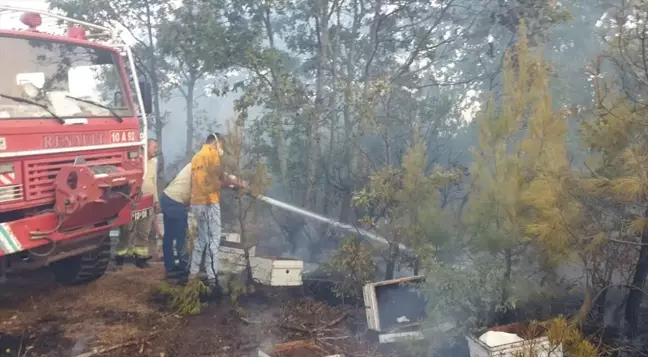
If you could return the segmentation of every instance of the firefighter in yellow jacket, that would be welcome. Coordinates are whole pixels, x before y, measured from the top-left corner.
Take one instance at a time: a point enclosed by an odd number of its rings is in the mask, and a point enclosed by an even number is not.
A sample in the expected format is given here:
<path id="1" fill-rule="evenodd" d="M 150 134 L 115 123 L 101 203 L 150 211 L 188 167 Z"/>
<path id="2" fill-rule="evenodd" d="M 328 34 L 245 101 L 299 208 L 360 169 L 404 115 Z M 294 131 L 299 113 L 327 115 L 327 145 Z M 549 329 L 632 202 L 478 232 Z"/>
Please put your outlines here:
<path id="1" fill-rule="evenodd" d="M 135 259 L 135 265 L 140 268 L 145 268 L 149 267 L 148 261 L 151 257 L 149 250 L 149 234 L 153 226 L 155 214 L 130 223 L 129 225 L 121 229 L 119 242 L 116 248 L 116 253 L 115 262 L 118 267 L 124 264 L 125 258 L 130 256 Z M 143 181 L 142 190 L 143 194 L 153 194 L 155 205 L 155 211 L 159 213 L 159 203 L 157 187 L 157 142 L 153 139 L 149 139 L 147 143 L 147 154 L 148 158 L 147 167 L 147 171 Z"/>
<path id="2" fill-rule="evenodd" d="M 219 133 L 212 133 L 208 137 L 201 150 L 191 159 L 191 209 L 197 221 L 197 236 L 195 240 L 190 265 L 189 279 L 196 279 L 204 252 L 205 262 L 205 268 L 207 275 L 207 284 L 218 291 L 218 281 L 217 277 L 218 267 L 218 255 L 221 231 L 220 202 L 220 189 L 222 184 L 227 186 L 243 188 L 247 187 L 247 183 L 229 174 L 225 173 L 221 166 L 221 157 L 223 153 L 222 138 Z"/>

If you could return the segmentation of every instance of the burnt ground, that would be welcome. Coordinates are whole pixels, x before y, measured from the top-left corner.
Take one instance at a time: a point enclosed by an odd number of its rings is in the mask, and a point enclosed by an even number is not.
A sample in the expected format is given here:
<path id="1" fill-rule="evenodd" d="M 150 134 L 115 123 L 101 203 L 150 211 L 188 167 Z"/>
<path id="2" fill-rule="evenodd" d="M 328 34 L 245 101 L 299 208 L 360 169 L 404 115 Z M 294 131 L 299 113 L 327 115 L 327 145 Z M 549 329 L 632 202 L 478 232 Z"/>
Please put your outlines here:
<path id="1" fill-rule="evenodd" d="M 317 345 L 317 349 L 329 354 L 343 353 L 347 356 L 383 356 L 361 337 L 366 334 L 364 309 L 335 307 L 307 296 L 301 288 L 284 289 L 263 288 L 255 295 L 239 299 L 236 307 L 230 299 L 224 298 L 207 306 L 198 317 L 180 317 L 154 301 L 152 291 L 162 281 L 163 273 L 161 265 L 156 264 L 146 272 L 129 266 L 117 272 L 110 272 L 97 281 L 84 286 L 66 287 L 57 285 L 47 271 L 33 272 L 6 285 L 0 285 L 0 357 L 89 356 L 115 357 L 138 356 L 165 357 L 206 356 L 223 357 L 258 356 L 258 349 L 270 349 L 276 344 L 299 340 L 311 340 Z"/>

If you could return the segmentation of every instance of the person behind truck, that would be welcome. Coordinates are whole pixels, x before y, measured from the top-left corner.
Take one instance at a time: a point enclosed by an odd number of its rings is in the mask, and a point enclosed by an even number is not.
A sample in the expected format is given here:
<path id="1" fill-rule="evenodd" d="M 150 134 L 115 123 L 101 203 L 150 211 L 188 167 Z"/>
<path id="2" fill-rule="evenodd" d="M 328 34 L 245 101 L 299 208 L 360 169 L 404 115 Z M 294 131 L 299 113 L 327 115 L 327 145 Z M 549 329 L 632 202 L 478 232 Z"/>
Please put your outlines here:
<path id="1" fill-rule="evenodd" d="M 136 267 L 144 269 L 149 267 L 148 261 L 151 257 L 149 250 L 149 234 L 153 226 L 155 215 L 151 215 L 132 222 L 121 230 L 119 242 L 116 249 L 116 255 L 115 262 L 118 267 L 123 265 L 126 257 L 133 256 Z M 147 143 L 147 153 L 148 157 L 147 168 L 142 187 L 142 194 L 152 194 L 154 197 L 154 203 L 155 211 L 159 213 L 159 202 L 157 190 L 157 142 L 153 139 L 149 139 Z"/>
<path id="2" fill-rule="evenodd" d="M 221 227 L 220 206 L 220 189 L 222 184 L 236 188 L 244 188 L 248 186 L 246 182 L 224 172 L 221 166 L 221 157 L 223 153 L 222 142 L 222 136 L 218 133 L 213 133 L 208 135 L 205 143 L 200 151 L 192 157 L 191 168 L 191 209 L 197 220 L 197 235 L 191 258 L 189 279 L 196 279 L 198 274 L 203 253 L 205 253 L 205 268 L 207 275 L 207 284 L 216 296 L 220 291 L 217 277 L 218 267 L 218 253 L 220 242 Z"/>
<path id="3" fill-rule="evenodd" d="M 161 211 L 162 209 L 164 231 L 163 236 L 163 260 L 167 279 L 176 279 L 185 277 L 188 273 L 189 263 L 189 259 L 188 254 L 185 250 L 186 233 L 188 228 L 188 210 L 191 200 L 191 163 L 188 163 L 176 176 L 167 187 L 164 191 L 160 199 Z M 178 265 L 175 261 L 175 253 L 178 257 Z"/>

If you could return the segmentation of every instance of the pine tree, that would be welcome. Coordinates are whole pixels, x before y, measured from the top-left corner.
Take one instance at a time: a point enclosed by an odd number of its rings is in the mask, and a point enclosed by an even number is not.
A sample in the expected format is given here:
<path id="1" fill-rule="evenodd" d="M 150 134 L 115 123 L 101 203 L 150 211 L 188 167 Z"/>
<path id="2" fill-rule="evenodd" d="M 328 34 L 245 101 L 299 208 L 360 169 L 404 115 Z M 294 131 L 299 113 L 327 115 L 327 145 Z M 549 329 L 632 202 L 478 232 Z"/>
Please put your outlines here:
<path id="1" fill-rule="evenodd" d="M 416 128 L 413 133 L 411 143 L 403 157 L 401 167 L 387 167 L 372 175 L 366 188 L 358 192 L 354 198 L 354 204 L 376 212 L 373 218 L 380 217 L 388 219 L 388 224 L 377 227 L 378 232 L 390 242 L 390 246 L 383 254 L 387 266 L 385 279 L 391 279 L 398 263 L 405 258 L 399 248 L 400 243 L 416 251 L 413 258 L 416 266 L 422 255 L 429 253 L 429 249 L 436 250 L 449 241 L 448 228 L 451 220 L 448 214 L 441 209 L 439 189 L 457 180 L 459 176 L 453 171 L 436 167 L 427 172 L 428 159 L 426 147 Z"/>
<path id="2" fill-rule="evenodd" d="M 473 149 L 475 163 L 471 171 L 473 178 L 473 190 L 471 200 L 466 211 L 465 221 L 474 237 L 471 241 L 475 253 L 489 253 L 504 262 L 500 290 L 499 307 L 506 310 L 511 307 L 512 302 L 514 275 L 514 260 L 525 252 L 530 240 L 525 233 L 525 220 L 523 209 L 523 196 L 529 185 L 529 176 L 533 174 L 534 161 L 539 155 L 539 147 L 531 138 L 523 139 L 526 132 L 537 130 L 533 117 L 538 110 L 542 111 L 545 107 L 536 105 L 546 83 L 546 77 L 541 62 L 534 58 L 528 45 L 525 26 L 520 26 L 519 41 L 513 50 L 506 54 L 504 66 L 504 92 L 498 106 L 491 99 L 477 122 L 479 130 L 479 147 Z"/>
<path id="3" fill-rule="evenodd" d="M 648 188 L 648 117 L 645 105 L 637 102 L 625 91 L 616 90 L 611 84 L 601 81 L 600 60 L 593 69 L 596 104 L 595 117 L 590 121 L 583 123 L 582 134 L 584 142 L 591 154 L 590 159 L 591 178 L 584 180 L 583 187 L 585 192 L 599 201 L 595 209 L 604 212 L 598 225 L 610 244 L 621 245 L 626 251 L 625 260 L 634 262 L 633 278 L 630 283 L 625 315 L 628 336 L 632 338 L 637 337 L 639 309 L 644 293 L 642 289 L 648 273 Z"/>

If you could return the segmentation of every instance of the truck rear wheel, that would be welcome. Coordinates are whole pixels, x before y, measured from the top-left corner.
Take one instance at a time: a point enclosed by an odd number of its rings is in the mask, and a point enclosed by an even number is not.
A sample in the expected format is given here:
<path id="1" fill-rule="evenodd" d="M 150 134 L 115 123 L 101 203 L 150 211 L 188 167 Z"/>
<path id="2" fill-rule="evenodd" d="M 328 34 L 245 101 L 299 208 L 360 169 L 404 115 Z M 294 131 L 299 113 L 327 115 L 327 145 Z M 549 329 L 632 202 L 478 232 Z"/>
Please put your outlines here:
<path id="1" fill-rule="evenodd" d="M 91 282 L 103 276 L 110 262 L 111 248 L 110 241 L 110 237 L 106 236 L 101 242 L 99 246 L 93 250 L 78 256 L 71 257 L 52 263 L 50 266 L 57 282 L 64 285 L 79 285 Z"/>

